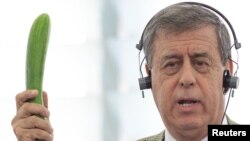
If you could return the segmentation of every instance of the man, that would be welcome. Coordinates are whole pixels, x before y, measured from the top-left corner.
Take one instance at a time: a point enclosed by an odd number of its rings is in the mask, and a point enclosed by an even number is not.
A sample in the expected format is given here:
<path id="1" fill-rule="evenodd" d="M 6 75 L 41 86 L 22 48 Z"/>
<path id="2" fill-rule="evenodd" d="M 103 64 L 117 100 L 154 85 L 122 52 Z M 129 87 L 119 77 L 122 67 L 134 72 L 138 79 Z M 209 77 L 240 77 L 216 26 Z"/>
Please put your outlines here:
<path id="1" fill-rule="evenodd" d="M 38 91 L 36 90 L 27 90 L 17 94 L 16 98 L 16 102 L 17 112 L 15 116 L 12 121 L 12 126 L 15 134 L 18 140 L 19 141 L 35 141 L 39 140 L 46 141 L 52 141 L 53 139 L 53 130 L 48 119 L 49 118 L 48 103 L 47 93 L 43 91 L 44 106 L 41 105 L 28 102 L 30 100 L 34 98 L 38 95 Z M 44 116 L 44 119 L 40 118 Z"/>
<path id="2" fill-rule="evenodd" d="M 140 141 L 170 141 L 174 140 L 181 141 L 202 141 L 207 140 L 207 132 L 209 124 L 224 124 L 234 124 L 228 117 L 224 117 L 224 94 L 228 88 L 223 88 L 223 79 L 225 76 L 225 72 L 233 73 L 233 64 L 231 58 L 231 46 L 229 34 L 225 26 L 215 14 L 203 6 L 195 4 L 182 4 L 173 5 L 166 8 L 157 13 L 150 21 L 147 25 L 143 33 L 140 46 L 143 47 L 147 63 L 145 66 L 147 73 L 151 79 L 151 86 L 154 99 L 155 102 L 166 129 L 157 135 L 141 139 Z"/>

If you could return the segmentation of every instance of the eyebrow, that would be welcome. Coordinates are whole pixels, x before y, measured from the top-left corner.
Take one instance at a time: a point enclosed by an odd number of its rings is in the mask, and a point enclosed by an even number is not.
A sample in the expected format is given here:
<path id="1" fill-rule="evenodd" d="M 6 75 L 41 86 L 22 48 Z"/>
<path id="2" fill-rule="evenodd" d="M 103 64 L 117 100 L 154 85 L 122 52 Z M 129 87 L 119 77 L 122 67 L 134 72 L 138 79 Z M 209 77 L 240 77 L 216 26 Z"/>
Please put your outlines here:
<path id="1" fill-rule="evenodd" d="M 162 61 L 160 62 L 170 59 L 175 59 L 182 58 L 182 56 L 181 55 L 176 53 L 171 53 L 173 54 L 169 54 L 164 56 L 160 59 Z"/>
<path id="2" fill-rule="evenodd" d="M 161 58 L 160 60 L 160 64 L 164 63 L 166 60 L 175 59 L 179 59 L 183 58 L 181 54 L 176 53 L 173 53 L 166 55 Z M 196 52 L 192 54 L 191 57 L 192 58 L 197 58 L 202 57 L 207 58 L 211 60 L 212 56 L 211 58 L 211 54 L 210 56 L 207 52 Z"/>
<path id="3" fill-rule="evenodd" d="M 196 58 L 203 57 L 211 59 L 212 58 L 211 55 L 210 55 L 206 52 L 195 52 L 197 53 L 193 53 L 191 56 L 191 58 Z"/>

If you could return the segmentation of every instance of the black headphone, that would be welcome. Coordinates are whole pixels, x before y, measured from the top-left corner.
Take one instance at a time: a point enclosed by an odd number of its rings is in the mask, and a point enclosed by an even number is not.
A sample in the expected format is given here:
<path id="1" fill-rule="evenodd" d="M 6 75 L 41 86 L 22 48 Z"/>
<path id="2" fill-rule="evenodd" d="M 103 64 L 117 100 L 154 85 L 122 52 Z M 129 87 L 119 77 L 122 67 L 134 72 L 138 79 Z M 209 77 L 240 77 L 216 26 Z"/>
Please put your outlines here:
<path id="1" fill-rule="evenodd" d="M 137 79 L 139 80 L 139 86 L 140 90 L 148 89 L 152 88 L 151 85 L 151 74 L 149 71 L 149 76 L 145 77 L 143 77 L 141 69 L 142 65 L 143 62 L 145 58 L 140 62 L 140 53 L 143 48 L 143 38 L 146 27 L 148 26 L 152 19 L 153 18 L 151 18 L 144 29 L 139 42 L 140 43 L 136 44 L 136 48 L 140 51 L 139 54 L 139 67 L 141 75 L 141 78 Z M 241 44 L 238 41 L 234 30 L 231 24 L 227 18 L 219 11 L 212 7 L 208 5 L 196 2 L 182 2 L 177 4 L 183 4 L 196 5 L 207 8 L 208 9 L 214 12 L 220 16 L 226 22 L 230 29 L 232 33 L 234 41 L 234 46 L 236 50 L 240 48 L 241 48 Z M 240 79 L 236 76 L 236 72 L 234 76 L 232 76 L 230 75 L 229 70 L 225 69 L 223 75 L 223 83 L 224 93 L 225 93 L 230 89 L 234 89 L 238 88 L 239 80 Z M 144 98 L 144 93 L 142 90 L 142 92 Z M 238 66 L 238 62 L 233 62 L 236 63 Z"/>

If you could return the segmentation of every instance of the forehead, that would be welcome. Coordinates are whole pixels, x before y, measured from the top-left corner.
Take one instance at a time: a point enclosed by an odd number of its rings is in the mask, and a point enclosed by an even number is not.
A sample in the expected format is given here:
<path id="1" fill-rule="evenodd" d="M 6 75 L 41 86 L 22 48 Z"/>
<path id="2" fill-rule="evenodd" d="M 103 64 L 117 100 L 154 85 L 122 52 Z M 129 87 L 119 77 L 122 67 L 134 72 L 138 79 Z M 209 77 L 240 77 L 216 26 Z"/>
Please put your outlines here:
<path id="1" fill-rule="evenodd" d="M 207 52 L 213 54 L 218 54 L 219 56 L 218 40 L 217 35 L 213 26 L 206 26 L 197 29 L 186 31 L 179 33 L 167 33 L 163 31 L 161 31 L 157 33 L 153 43 L 154 56 L 156 55 L 158 56 L 162 54 L 171 53 L 182 53 L 187 52 L 185 53 L 200 52 L 200 51 Z"/>

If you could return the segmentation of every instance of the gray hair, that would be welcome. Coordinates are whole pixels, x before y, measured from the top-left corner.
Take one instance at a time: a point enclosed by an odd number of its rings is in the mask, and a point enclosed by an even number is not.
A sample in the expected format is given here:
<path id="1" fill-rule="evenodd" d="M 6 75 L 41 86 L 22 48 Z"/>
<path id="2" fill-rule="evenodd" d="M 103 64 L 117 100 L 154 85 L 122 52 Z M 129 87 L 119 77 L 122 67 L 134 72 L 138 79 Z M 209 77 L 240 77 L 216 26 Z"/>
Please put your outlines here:
<path id="1" fill-rule="evenodd" d="M 230 37 L 227 29 L 225 25 L 221 21 L 219 17 L 209 10 L 200 6 L 195 5 L 183 4 L 176 4 L 165 8 L 157 13 L 149 22 L 144 31 L 143 36 L 143 44 L 144 52 L 148 65 L 152 68 L 152 63 L 153 49 L 152 45 L 158 32 L 163 30 L 167 34 L 174 33 L 178 33 L 203 27 L 209 25 L 211 25 L 215 27 L 216 32 L 220 49 L 219 48 L 222 64 L 225 65 L 227 59 L 231 58 L 231 50 L 230 52 L 231 44 Z"/>

